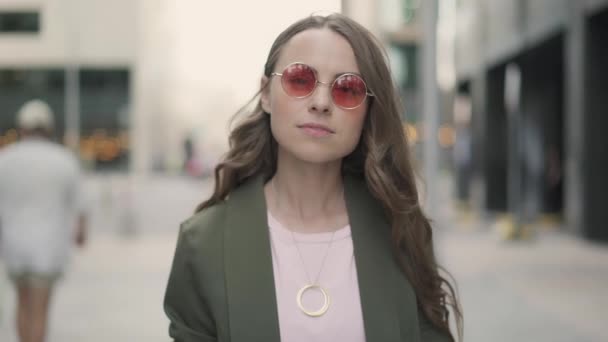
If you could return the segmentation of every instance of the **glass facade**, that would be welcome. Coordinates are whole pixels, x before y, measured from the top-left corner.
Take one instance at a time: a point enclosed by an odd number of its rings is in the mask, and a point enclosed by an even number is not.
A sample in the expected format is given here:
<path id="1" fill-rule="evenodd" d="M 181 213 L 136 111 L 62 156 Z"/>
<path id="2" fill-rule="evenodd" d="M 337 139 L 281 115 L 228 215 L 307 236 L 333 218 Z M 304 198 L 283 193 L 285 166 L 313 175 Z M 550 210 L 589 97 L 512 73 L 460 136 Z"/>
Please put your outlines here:
<path id="1" fill-rule="evenodd" d="M 0 11 L 0 33 L 38 33 L 40 30 L 40 14 L 36 11 L 10 12 Z"/>
<path id="2" fill-rule="evenodd" d="M 80 99 L 80 157 L 90 169 L 118 171 L 127 169 L 129 152 L 129 96 L 130 73 L 127 69 L 85 69 L 79 71 Z M 62 142 L 65 135 L 65 94 L 66 84 L 65 71 L 61 69 L 0 69 L 0 147 L 16 140 L 15 117 L 18 110 L 25 102 L 33 98 L 38 98 L 48 103 L 55 114 L 55 137 Z"/>

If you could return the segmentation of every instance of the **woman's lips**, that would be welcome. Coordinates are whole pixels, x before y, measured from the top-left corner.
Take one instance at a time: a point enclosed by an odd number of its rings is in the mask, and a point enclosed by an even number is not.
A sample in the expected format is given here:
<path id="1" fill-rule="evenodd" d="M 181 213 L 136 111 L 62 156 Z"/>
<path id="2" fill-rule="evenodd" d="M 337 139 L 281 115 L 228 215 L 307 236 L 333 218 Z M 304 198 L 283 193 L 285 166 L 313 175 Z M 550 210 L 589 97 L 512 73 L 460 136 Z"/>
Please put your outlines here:
<path id="1" fill-rule="evenodd" d="M 319 124 L 311 123 L 305 123 L 307 124 L 298 125 L 297 127 L 301 129 L 305 134 L 315 137 L 323 137 L 331 135 L 335 133 L 333 130 L 325 126 Z"/>

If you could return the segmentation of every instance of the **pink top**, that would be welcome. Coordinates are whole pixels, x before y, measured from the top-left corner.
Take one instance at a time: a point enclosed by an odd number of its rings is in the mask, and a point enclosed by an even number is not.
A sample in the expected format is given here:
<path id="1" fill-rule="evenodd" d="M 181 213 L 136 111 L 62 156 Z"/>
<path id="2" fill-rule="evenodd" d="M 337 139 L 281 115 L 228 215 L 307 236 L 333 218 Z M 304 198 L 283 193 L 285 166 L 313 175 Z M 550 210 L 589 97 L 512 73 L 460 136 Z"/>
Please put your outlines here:
<path id="1" fill-rule="evenodd" d="M 307 234 L 291 232 L 279 222 L 268 211 L 268 224 L 270 228 L 274 276 L 277 300 L 281 342 L 330 342 L 341 341 L 358 342 L 365 341 L 365 337 L 356 268 L 353 251 L 350 224 L 334 232 Z M 318 278 L 318 284 L 326 290 L 331 300 L 329 308 L 325 314 L 319 317 L 309 317 L 300 310 L 296 300 L 298 291 L 310 281 L 314 281 L 322 266 L 321 272 Z M 303 305 L 307 310 L 315 311 L 323 307 L 323 295 L 317 290 L 308 290 L 303 296 Z M 294 237 L 302 256 L 302 260 L 294 243 Z M 326 252 L 328 253 L 323 267 L 322 265 Z M 333 242 L 328 250 L 333 234 Z"/>

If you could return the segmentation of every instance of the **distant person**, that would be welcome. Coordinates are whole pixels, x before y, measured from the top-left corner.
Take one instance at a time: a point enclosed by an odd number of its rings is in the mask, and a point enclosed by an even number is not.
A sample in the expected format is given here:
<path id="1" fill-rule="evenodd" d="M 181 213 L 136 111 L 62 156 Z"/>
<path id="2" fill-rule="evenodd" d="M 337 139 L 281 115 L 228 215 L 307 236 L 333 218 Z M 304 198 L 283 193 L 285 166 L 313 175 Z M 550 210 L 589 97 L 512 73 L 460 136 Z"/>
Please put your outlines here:
<path id="1" fill-rule="evenodd" d="M 470 184 L 472 156 L 472 140 L 470 128 L 463 124 L 459 124 L 456 129 L 456 139 L 453 150 L 454 163 L 456 171 L 456 190 L 457 198 L 461 203 L 465 203 L 469 200 Z"/>
<path id="2" fill-rule="evenodd" d="M 543 208 L 543 195 L 545 175 L 545 163 L 542 131 L 540 125 L 530 116 L 526 116 L 522 125 L 521 132 L 522 148 L 523 180 L 523 192 L 522 196 L 523 204 L 523 219 L 526 224 L 533 224 L 538 220 Z"/>
<path id="3" fill-rule="evenodd" d="M 193 139 L 191 135 L 189 135 L 184 138 L 183 143 L 184 160 L 183 165 L 183 171 L 189 174 L 189 170 L 190 164 L 194 156 L 194 144 Z"/>
<path id="4" fill-rule="evenodd" d="M 545 176 L 546 180 L 545 201 L 546 205 L 545 210 L 550 213 L 559 213 L 562 209 L 563 176 L 562 163 L 559 147 L 554 143 L 550 143 L 547 149 L 546 164 L 546 174 Z"/>
<path id="5" fill-rule="evenodd" d="M 200 159 L 197 156 L 194 139 L 193 139 L 192 135 L 189 135 L 183 140 L 184 158 L 183 170 L 185 174 L 193 177 L 197 177 L 201 176 L 202 172 L 202 167 Z"/>
<path id="6" fill-rule="evenodd" d="M 176 342 L 223 341 L 304 342 L 362 342 L 405 341 L 438 342 L 454 341 L 456 334 L 450 330 L 449 312 L 461 323 L 457 298 L 450 284 L 440 272 L 434 255 L 431 223 L 421 208 L 408 144 L 402 128 L 400 103 L 382 47 L 369 31 L 343 14 L 310 16 L 295 23 L 280 34 L 271 47 L 261 80 L 255 108 L 245 112 L 242 120 L 230 134 L 230 150 L 216 168 L 214 192 L 181 227 L 165 297 L 164 308 L 170 321 L 169 334 Z"/>
<path id="7" fill-rule="evenodd" d="M 23 105 L 16 117 L 21 140 L 0 150 L 0 207 L 1 251 L 8 272 L 17 292 L 16 328 L 21 342 L 43 342 L 45 338 L 51 297 L 56 282 L 64 272 L 69 259 L 71 244 L 83 246 L 85 242 L 85 217 L 82 208 L 83 203 L 79 181 L 79 163 L 69 150 L 52 141 L 53 125 L 53 115 L 48 105 L 40 100 L 32 100 Z"/>

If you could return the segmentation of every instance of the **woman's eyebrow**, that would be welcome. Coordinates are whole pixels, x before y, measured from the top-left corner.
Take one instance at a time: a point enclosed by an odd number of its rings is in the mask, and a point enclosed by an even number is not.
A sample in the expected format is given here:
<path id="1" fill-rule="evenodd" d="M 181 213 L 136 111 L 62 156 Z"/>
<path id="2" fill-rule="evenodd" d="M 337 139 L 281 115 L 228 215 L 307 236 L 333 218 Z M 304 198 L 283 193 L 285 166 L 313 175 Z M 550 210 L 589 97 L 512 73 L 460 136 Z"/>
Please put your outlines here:
<path id="1" fill-rule="evenodd" d="M 345 74 L 353 74 L 361 77 L 361 74 L 357 72 L 351 71 L 344 71 L 346 72 L 342 72 L 334 74 L 334 79 Z"/>

